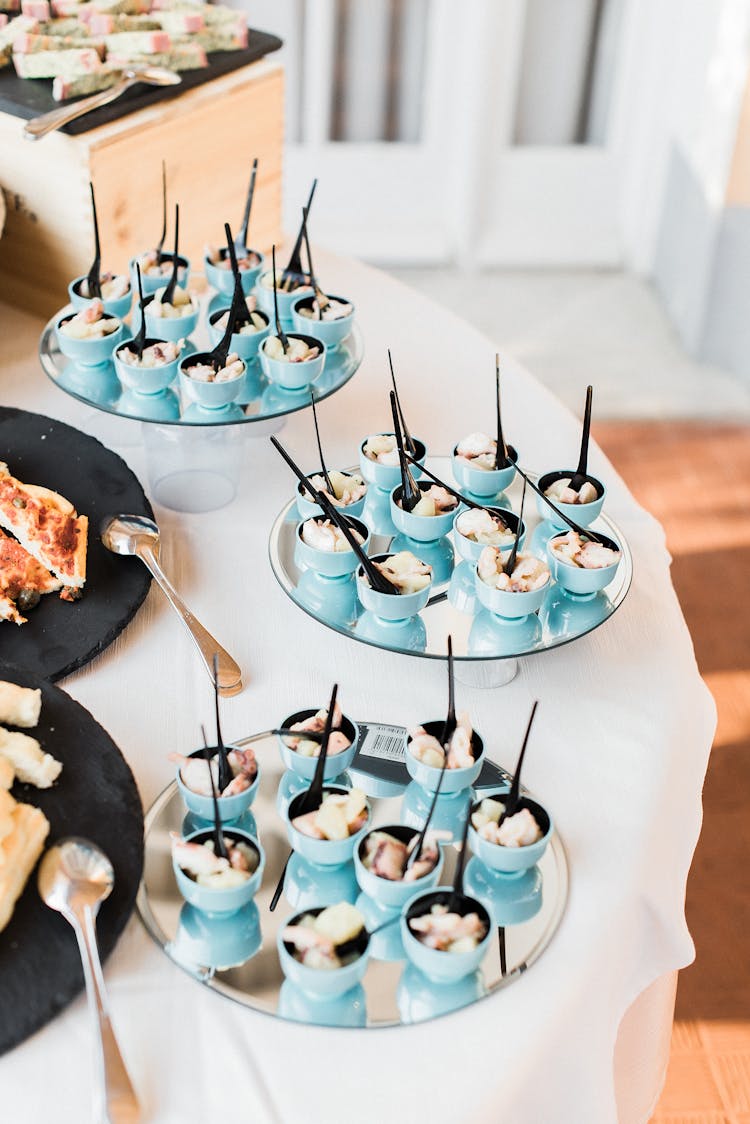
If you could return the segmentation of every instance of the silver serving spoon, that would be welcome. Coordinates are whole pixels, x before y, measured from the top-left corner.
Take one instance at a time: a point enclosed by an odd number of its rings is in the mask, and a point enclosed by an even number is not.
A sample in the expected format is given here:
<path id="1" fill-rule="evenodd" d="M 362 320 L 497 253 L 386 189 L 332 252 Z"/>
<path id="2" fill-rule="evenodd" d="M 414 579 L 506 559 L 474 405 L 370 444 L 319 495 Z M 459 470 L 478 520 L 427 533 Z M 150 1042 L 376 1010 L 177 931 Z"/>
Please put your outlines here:
<path id="1" fill-rule="evenodd" d="M 95 109 L 114 101 L 135 84 L 143 83 L 155 86 L 166 86 L 180 84 L 182 79 L 178 73 L 160 67 L 124 68 L 121 80 L 107 89 L 77 100 L 34 118 L 26 123 L 23 130 L 23 136 L 30 140 L 36 140 L 68 124 L 79 117 Z"/>
<path id="2" fill-rule="evenodd" d="M 141 1117 L 138 1101 L 118 1046 L 111 1022 L 97 944 L 95 923 L 100 904 L 111 892 L 114 882 L 113 868 L 107 856 L 93 843 L 83 838 L 69 837 L 59 841 L 47 851 L 41 862 L 38 873 L 38 891 L 46 905 L 62 914 L 74 929 L 81 954 L 89 1006 L 96 1030 L 96 1081 L 94 1119 L 97 1124 L 137 1124 Z"/>
<path id="3" fill-rule="evenodd" d="M 121 514 L 105 517 L 101 525 L 101 540 L 106 548 L 116 554 L 136 556 L 146 565 L 192 637 L 213 684 L 213 666 L 214 654 L 218 656 L 218 675 L 219 693 L 225 696 L 233 696 L 243 689 L 240 667 L 195 617 L 179 596 L 159 565 L 160 541 L 159 530 L 155 522 L 145 516 Z"/>

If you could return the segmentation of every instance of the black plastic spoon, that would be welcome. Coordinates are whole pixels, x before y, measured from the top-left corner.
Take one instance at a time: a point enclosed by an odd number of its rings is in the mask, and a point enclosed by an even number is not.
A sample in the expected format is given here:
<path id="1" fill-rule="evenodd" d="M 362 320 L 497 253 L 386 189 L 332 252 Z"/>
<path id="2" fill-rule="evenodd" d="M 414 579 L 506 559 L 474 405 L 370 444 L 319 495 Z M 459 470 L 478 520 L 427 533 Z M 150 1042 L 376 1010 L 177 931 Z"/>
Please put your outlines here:
<path id="1" fill-rule="evenodd" d="M 410 470 L 406 456 L 399 418 L 395 393 L 392 389 L 390 393 L 390 400 L 395 434 L 398 449 L 402 483 L 401 498 L 403 509 L 410 513 L 421 500 L 421 492 Z"/>
<path id="2" fill-rule="evenodd" d="M 222 794 L 231 783 L 233 778 L 231 768 L 229 763 L 227 750 L 223 741 L 220 722 L 218 665 L 219 661 L 218 653 L 214 653 L 213 660 L 213 675 L 215 699 L 215 713 L 219 788 Z"/>
<path id="3" fill-rule="evenodd" d="M 392 385 L 396 400 L 398 411 L 407 451 L 412 457 L 416 452 L 416 444 L 410 433 L 405 421 L 397 386 L 395 376 L 390 348 L 387 351 L 389 363 Z"/>
<path id="4" fill-rule="evenodd" d="M 524 482 L 516 532 L 515 539 L 507 560 L 503 566 L 504 572 L 508 575 L 512 575 L 516 562 L 518 551 L 519 541 L 522 533 L 523 523 L 523 514 L 525 501 L 526 487 L 526 481 L 524 478 Z"/>
<path id="5" fill-rule="evenodd" d="M 212 753 L 208 746 L 206 737 L 205 728 L 201 725 L 201 730 L 204 747 L 204 755 L 208 763 L 209 779 L 211 787 L 214 815 L 213 831 L 215 848 L 215 853 L 223 858 L 228 859 L 228 851 L 224 839 L 216 789 L 211 766 Z"/>
<path id="6" fill-rule="evenodd" d="M 230 224 L 224 223 L 227 250 L 234 281 L 232 299 L 230 303 L 230 315 L 233 319 L 233 333 L 237 333 L 244 324 L 252 322 L 242 286 L 242 281 L 237 258 L 236 239 L 232 239 Z"/>
<path id="7" fill-rule="evenodd" d="M 322 508 L 325 515 L 342 531 L 350 546 L 357 556 L 373 588 L 381 592 L 398 595 L 398 590 L 377 568 L 364 551 L 352 532 L 349 522 L 330 501 L 325 494 L 316 489 L 276 438 L 272 436 L 270 441 L 295 474 L 304 488 L 316 503 Z"/>
<path id="8" fill-rule="evenodd" d="M 519 801 L 521 772 L 526 750 L 531 730 L 538 704 L 538 699 L 533 705 L 529 720 L 508 796 L 504 801 L 505 808 L 498 822 L 498 827 L 510 816 L 514 815 Z"/>
<path id="9" fill-rule="evenodd" d="M 327 757 L 329 740 L 333 724 L 333 713 L 336 701 L 338 686 L 334 684 L 325 723 L 320 753 L 317 759 L 315 771 L 310 785 L 301 796 L 298 815 L 303 815 L 317 810 L 322 803 L 324 770 Z M 289 854 L 283 868 L 269 906 L 271 913 L 275 910 L 282 893 L 287 869 L 293 853 L 293 848 Z"/>
<path id="10" fill-rule="evenodd" d="M 232 339 L 240 312 L 240 304 L 244 304 L 244 299 L 242 291 L 234 245 L 231 239 L 231 232 L 228 224 L 224 224 L 227 234 L 230 257 L 235 278 L 235 284 L 231 303 L 227 316 L 227 323 L 221 338 L 211 351 L 195 357 L 196 361 L 208 363 L 216 373 L 223 368 L 226 364 Z"/>
<path id="11" fill-rule="evenodd" d="M 457 861 L 451 893 L 448 905 L 449 910 L 455 908 L 455 902 L 458 897 L 466 897 L 463 890 L 463 877 L 466 860 L 468 833 L 471 816 L 472 803 L 469 799 L 462 835 L 460 852 Z"/>
<path id="12" fill-rule="evenodd" d="M 314 293 L 314 299 L 317 303 L 318 308 L 317 315 L 317 320 L 322 320 L 322 312 L 330 303 L 328 296 L 319 288 L 313 266 L 309 242 L 307 227 L 307 218 L 308 212 L 306 206 L 303 210 L 303 228 L 305 249 L 308 263 L 308 273 Z"/>
<path id="13" fill-rule="evenodd" d="M 496 353 L 496 423 L 497 435 L 495 465 L 497 469 L 505 468 L 509 463 L 507 448 L 503 435 L 501 415 L 500 372 L 500 364 L 499 353 Z"/>
<path id="14" fill-rule="evenodd" d="M 101 298 L 101 285 L 100 280 L 101 258 L 100 242 L 97 211 L 94 192 L 93 183 L 89 182 L 90 190 L 94 228 L 95 254 L 92 264 L 87 275 L 88 298 Z"/>
<path id="15" fill-rule="evenodd" d="M 295 275 L 299 276 L 303 273 L 301 265 L 301 250 L 303 238 L 303 226 L 301 225 L 296 238 L 287 266 L 282 275 L 281 288 L 285 289 L 289 280 Z M 317 177 L 313 182 L 304 212 L 309 213 L 317 185 Z"/>
<path id="16" fill-rule="evenodd" d="M 163 205 L 162 209 L 163 215 L 162 231 L 160 239 L 156 246 L 156 262 L 157 266 L 161 266 L 164 242 L 166 238 L 167 224 L 167 200 L 166 177 L 166 169 L 165 162 L 162 160 L 162 201 Z"/>
<path id="17" fill-rule="evenodd" d="M 479 510 L 485 510 L 496 511 L 498 509 L 475 502 L 452 486 L 443 481 L 413 456 L 406 452 L 406 457 L 409 462 L 419 468 L 421 472 L 434 482 L 442 487 L 467 507 Z"/>
<path id="18" fill-rule="evenodd" d="M 322 473 L 324 477 L 329 494 L 335 498 L 335 493 L 333 487 L 325 462 L 323 454 L 318 422 L 317 417 L 314 393 L 311 389 L 310 397 L 317 443 Z"/>
<path id="19" fill-rule="evenodd" d="M 136 269 L 138 289 L 140 320 L 139 329 L 134 342 L 138 358 L 140 361 L 142 358 L 146 337 L 146 329 L 144 309 L 144 302 L 140 264 L 136 262 Z"/>
<path id="20" fill-rule="evenodd" d="M 175 231 L 173 267 L 171 276 L 164 293 L 161 298 L 162 304 L 172 303 L 175 290 L 177 285 L 178 265 L 179 233 L 179 204 L 175 204 Z"/>
<path id="21" fill-rule="evenodd" d="M 590 384 L 587 389 L 579 459 L 577 468 L 568 486 L 574 491 L 578 492 L 587 479 L 587 463 L 591 420 L 593 389 Z"/>
<path id="22" fill-rule="evenodd" d="M 555 512 L 559 519 L 579 534 L 592 541 L 612 549 L 619 551 L 620 547 L 614 540 L 602 534 L 583 527 L 560 510 L 556 504 L 529 478 L 517 464 L 516 470 L 533 491 Z"/>
<path id="23" fill-rule="evenodd" d="M 289 349 L 289 344 L 288 339 L 282 328 L 278 308 L 278 300 L 276 276 L 276 267 L 275 244 L 272 248 L 272 268 L 275 322 L 277 335 L 281 341 L 283 350 L 286 355 Z"/>
<path id="24" fill-rule="evenodd" d="M 247 240 L 249 223 L 255 187 L 258 163 L 257 156 L 253 161 L 250 180 L 247 194 L 241 226 L 234 243 L 237 252 L 242 254 L 248 249 Z"/>

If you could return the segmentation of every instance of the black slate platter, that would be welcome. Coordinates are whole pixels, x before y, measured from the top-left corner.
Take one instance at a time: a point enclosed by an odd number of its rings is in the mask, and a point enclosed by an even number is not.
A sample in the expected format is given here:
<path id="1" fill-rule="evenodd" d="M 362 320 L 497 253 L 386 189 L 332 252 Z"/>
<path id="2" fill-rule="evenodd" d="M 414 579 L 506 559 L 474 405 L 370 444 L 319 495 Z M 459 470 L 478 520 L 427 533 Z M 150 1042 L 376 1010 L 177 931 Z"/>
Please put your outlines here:
<path id="1" fill-rule="evenodd" d="M 25 731 L 38 739 L 44 751 L 52 753 L 64 766 L 55 786 L 45 791 L 16 783 L 11 792 L 17 800 L 40 807 L 51 824 L 46 846 L 72 833 L 89 839 L 101 847 L 113 863 L 115 878 L 112 894 L 101 906 L 96 927 L 103 961 L 113 949 L 133 909 L 143 865 L 143 817 L 140 799 L 131 771 L 114 742 L 88 711 L 58 688 L 31 673 L 0 661 L 0 679 L 43 690 L 39 727 Z M 44 905 L 38 894 L 34 869 L 0 941 L 0 1055 L 11 1049 L 54 1018 L 83 989 L 83 977 L 75 934 L 67 920 Z"/>
<path id="2" fill-rule="evenodd" d="M 20 626 L 0 621 L 0 660 L 11 661 L 45 678 L 56 680 L 87 664 L 120 634 L 145 599 L 151 578 L 142 563 L 134 558 L 115 556 L 104 548 L 99 537 L 100 520 L 106 515 L 121 512 L 153 516 L 153 511 L 138 480 L 125 462 L 95 439 L 63 423 L 44 416 L 12 408 L 0 407 L 0 461 L 6 461 L 12 474 L 25 483 L 42 485 L 59 492 L 89 519 L 87 579 L 82 598 L 74 603 L 63 602 L 56 594 L 48 594 L 27 614 L 27 623 Z"/>
<path id="3" fill-rule="evenodd" d="M 139 84 L 126 92 L 110 104 L 86 114 L 59 130 L 72 135 L 80 134 L 98 126 L 112 122 L 132 112 L 179 95 L 183 92 L 247 65 L 279 49 L 283 44 L 279 37 L 260 31 L 249 29 L 247 48 L 235 51 L 215 52 L 208 55 L 209 65 L 204 68 L 182 72 L 182 84 L 169 87 L 156 87 Z M 64 104 L 75 104 L 75 99 L 65 103 L 56 102 L 52 96 L 52 80 L 22 79 L 17 76 L 14 67 L 10 65 L 0 70 L 0 110 L 27 121 Z"/>

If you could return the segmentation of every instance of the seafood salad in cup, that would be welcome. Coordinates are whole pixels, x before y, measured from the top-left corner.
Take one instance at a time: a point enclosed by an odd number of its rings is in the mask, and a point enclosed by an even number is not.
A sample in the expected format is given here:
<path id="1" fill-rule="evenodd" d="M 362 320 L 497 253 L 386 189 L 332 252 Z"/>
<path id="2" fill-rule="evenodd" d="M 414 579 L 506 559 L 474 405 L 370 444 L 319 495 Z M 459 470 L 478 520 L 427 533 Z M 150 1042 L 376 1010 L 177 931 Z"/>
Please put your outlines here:
<path id="1" fill-rule="evenodd" d="M 338 298 L 329 297 L 326 306 L 321 310 L 318 300 L 314 297 L 309 304 L 298 308 L 299 315 L 310 320 L 328 322 L 335 321 L 350 316 L 353 311 L 353 305 Z"/>
<path id="2" fill-rule="evenodd" d="M 124 297 L 130 290 L 130 281 L 127 275 L 119 275 L 108 271 L 100 275 L 101 300 L 106 301 L 112 301 Z M 83 278 L 77 288 L 78 294 L 83 298 L 87 299 L 94 296 L 89 291 L 88 278 Z"/>
<path id="3" fill-rule="evenodd" d="M 146 277 L 166 277 L 172 274 L 173 266 L 173 255 L 162 254 L 160 261 L 158 252 L 154 249 L 145 252 L 136 259 L 136 263 L 140 268 L 141 276 Z M 184 273 L 184 268 L 178 260 L 178 277 Z"/>
<path id="4" fill-rule="evenodd" d="M 317 474 L 310 477 L 310 482 L 315 489 L 323 493 L 336 507 L 343 508 L 354 504 L 363 499 L 367 491 L 367 485 L 363 478 L 357 473 L 345 473 L 334 470 L 327 473 L 333 490 L 333 494 L 328 490 L 325 477 L 321 474 Z"/>
<path id="5" fill-rule="evenodd" d="M 246 305 L 249 315 L 249 321 L 242 325 L 235 334 L 244 335 L 252 335 L 262 331 L 268 326 L 268 320 L 264 313 L 257 311 L 257 305 L 256 298 L 250 294 L 246 299 Z M 212 327 L 217 331 L 223 333 L 226 329 L 230 310 L 228 308 L 222 315 L 212 322 Z"/>
<path id="6" fill-rule="evenodd" d="M 562 477 L 549 485 L 545 490 L 544 494 L 550 499 L 559 503 L 581 505 L 596 501 L 600 494 L 597 488 L 590 480 L 585 480 L 578 491 L 570 488 L 572 477 Z"/>
<path id="7" fill-rule="evenodd" d="M 587 538 L 572 530 L 565 534 L 556 536 L 549 541 L 549 549 L 559 560 L 572 566 L 585 569 L 602 569 L 618 562 L 621 556 L 621 552 L 596 541 Z"/>
<path id="8" fill-rule="evenodd" d="M 121 327 L 121 322 L 118 318 L 105 313 L 102 301 L 95 297 L 90 304 L 59 323 L 59 330 L 70 338 L 78 340 L 86 340 L 101 339 L 117 331 Z"/>
<path id="9" fill-rule="evenodd" d="M 477 567 L 479 578 L 491 588 L 509 592 L 532 592 L 542 588 L 550 581 L 551 573 L 546 563 L 530 553 L 518 553 L 512 574 L 505 573 L 503 556 L 496 547 L 486 546 L 480 555 Z"/>
<path id="10" fill-rule="evenodd" d="M 220 249 L 208 244 L 205 248 L 205 258 L 212 265 L 217 268 L 230 271 L 232 266 L 228 251 L 224 248 Z M 244 247 L 237 255 L 238 270 L 245 270 L 256 269 L 261 263 L 261 257 L 253 250 Z"/>
<path id="11" fill-rule="evenodd" d="M 414 882 L 432 872 L 439 860 L 439 840 L 451 838 L 451 833 L 444 831 L 428 831 L 418 855 L 407 870 L 406 865 L 418 841 L 419 833 L 415 832 L 407 845 L 386 830 L 374 830 L 367 835 L 363 841 L 360 852 L 362 865 L 374 875 L 389 881 Z"/>
<path id="12" fill-rule="evenodd" d="M 471 508 L 462 512 L 457 518 L 455 525 L 457 531 L 466 538 L 477 544 L 506 548 L 512 545 L 515 539 L 515 532 L 510 529 L 499 512 L 492 512 L 485 508 Z"/>
<path id="13" fill-rule="evenodd" d="M 395 434 L 377 434 L 368 436 L 363 445 L 364 456 L 375 462 L 392 467 L 398 467 L 400 463 L 398 449 Z"/>
<path id="14" fill-rule="evenodd" d="M 473 750 L 473 729 L 467 712 L 459 712 L 457 716 L 457 725 L 448 743 L 444 746 L 437 737 L 429 733 L 421 726 L 409 732 L 408 748 L 413 757 L 424 765 L 441 769 L 444 763 L 447 770 L 471 767 L 475 762 Z"/>
<path id="15" fill-rule="evenodd" d="M 223 790 L 219 790 L 219 767 L 218 754 L 214 754 L 209 761 L 204 757 L 187 757 L 175 752 L 169 754 L 167 759 L 179 766 L 181 780 L 185 787 L 197 795 L 211 798 L 212 792 L 211 776 L 213 779 L 213 785 L 219 797 L 228 797 L 236 795 L 251 787 L 257 777 L 258 767 L 254 752 L 251 748 L 243 749 L 231 748 L 226 756 L 232 775 L 232 780 Z"/>
<path id="16" fill-rule="evenodd" d="M 172 363 L 178 359 L 181 352 L 181 346 L 179 342 L 163 341 L 157 341 L 144 347 L 140 359 L 134 347 L 127 344 L 122 345 L 117 351 L 117 355 L 120 361 L 131 367 L 152 369 Z"/>
<path id="17" fill-rule="evenodd" d="M 288 348 L 285 352 L 281 338 L 277 336 L 269 336 L 262 346 L 267 357 L 277 361 L 292 363 L 300 363 L 312 360 L 321 356 L 322 347 L 308 343 L 303 337 L 287 334 Z"/>
<path id="18" fill-rule="evenodd" d="M 426 913 L 408 918 L 408 928 L 416 939 L 427 947 L 439 951 L 451 953 L 463 953 L 472 951 L 477 948 L 487 935 L 488 929 L 485 922 L 478 913 L 473 911 L 463 914 L 453 911 L 446 904 L 435 902 Z"/>
<path id="19" fill-rule="evenodd" d="M 373 565 L 395 586 L 398 593 L 402 595 L 407 595 L 419 592 L 427 588 L 432 580 L 432 567 L 421 561 L 410 551 L 403 551 L 390 555 L 382 561 L 373 561 Z M 365 574 L 362 579 L 369 584 L 368 580 Z"/>
<path id="20" fill-rule="evenodd" d="M 227 858 L 216 855 L 213 837 L 201 842 L 184 841 L 177 833 L 171 833 L 173 859 L 182 872 L 191 880 L 208 889 L 223 890 L 231 889 L 247 882 L 258 869 L 260 857 L 256 849 L 243 840 L 238 840 L 228 835 L 223 837 L 228 854 Z"/>
<path id="21" fill-rule="evenodd" d="M 351 551 L 351 546 L 342 531 L 329 519 L 322 517 L 306 519 L 301 528 L 301 538 L 306 544 L 314 549 L 332 553 Z M 360 544 L 364 542 L 366 538 L 353 526 L 350 532 Z"/>
<path id="22" fill-rule="evenodd" d="M 301 834 L 319 840 L 340 841 L 357 834 L 367 822 L 369 811 L 365 794 L 362 790 L 355 788 L 347 791 L 324 791 L 323 801 L 317 810 L 298 816 L 291 820 L 292 826 Z"/>
<path id="23" fill-rule="evenodd" d="M 421 494 L 421 498 L 409 514 L 413 516 L 433 517 L 445 514 L 456 509 L 459 503 L 458 499 L 444 487 L 434 484 L 418 484 Z M 403 508 L 403 500 L 400 498 L 395 501 L 399 507 Z"/>
<path id="24" fill-rule="evenodd" d="M 147 315 L 159 319 L 177 319 L 194 313 L 196 308 L 190 295 L 185 289 L 176 285 L 171 302 L 163 302 L 162 297 L 166 288 L 157 289 L 153 299 L 146 306 Z"/>
<path id="25" fill-rule="evenodd" d="M 459 442 L 455 449 L 455 457 L 464 462 L 469 468 L 487 471 L 494 471 L 498 468 L 497 461 L 497 441 L 486 434 L 481 432 L 476 432 L 468 435 Z"/>
<path id="26" fill-rule="evenodd" d="M 304 720 L 293 723 L 289 728 L 299 732 L 299 736 L 283 736 L 283 743 L 302 757 L 320 757 L 322 742 L 316 739 L 306 738 L 304 733 L 324 733 L 329 709 L 323 708 Z M 334 706 L 331 731 L 329 737 L 327 754 L 329 758 L 346 750 L 352 743 L 342 728 L 342 712 L 338 702 Z"/>
<path id="27" fill-rule="evenodd" d="M 196 381 L 206 383 L 216 383 L 227 382 L 241 377 L 245 372 L 246 366 L 243 360 L 237 355 L 232 353 L 228 355 L 224 366 L 217 370 L 209 363 L 200 362 L 190 365 L 183 365 L 182 370 L 184 375 Z"/>
<path id="28" fill-rule="evenodd" d="M 519 847 L 530 846 L 540 840 L 544 834 L 533 814 L 528 808 L 524 807 L 500 823 L 506 805 L 498 798 L 485 798 L 471 815 L 471 823 L 481 838 L 491 843 L 507 847 Z"/>
<path id="29" fill-rule="evenodd" d="M 290 949 L 295 960 L 309 968 L 327 970 L 343 968 L 358 959 L 366 946 L 366 931 L 364 917 L 354 906 L 346 902 L 341 902 L 314 913 L 304 913 L 283 929 L 281 939 Z M 352 943 L 361 935 L 363 948 L 352 947 Z"/>

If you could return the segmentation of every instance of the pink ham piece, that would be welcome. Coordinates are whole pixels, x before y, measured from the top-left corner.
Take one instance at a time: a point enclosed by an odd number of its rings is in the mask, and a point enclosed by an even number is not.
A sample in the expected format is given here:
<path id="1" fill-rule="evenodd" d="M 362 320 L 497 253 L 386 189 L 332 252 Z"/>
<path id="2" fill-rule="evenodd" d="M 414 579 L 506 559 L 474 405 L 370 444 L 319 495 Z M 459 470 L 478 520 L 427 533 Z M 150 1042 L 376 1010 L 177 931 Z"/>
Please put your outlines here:
<path id="1" fill-rule="evenodd" d="M 8 21 L 8 15 L 5 13 L 0 13 L 0 29 L 7 25 Z"/>
<path id="2" fill-rule="evenodd" d="M 22 7 L 21 5 L 22 14 L 31 18 L 42 21 L 46 21 L 50 19 L 50 7 L 49 0 L 22 0 Z"/>
<path id="3" fill-rule="evenodd" d="M 108 55 L 112 57 L 133 54 L 158 54 L 168 52 L 171 48 L 171 40 L 169 34 L 163 31 L 123 32 L 107 35 L 105 39 Z"/>

